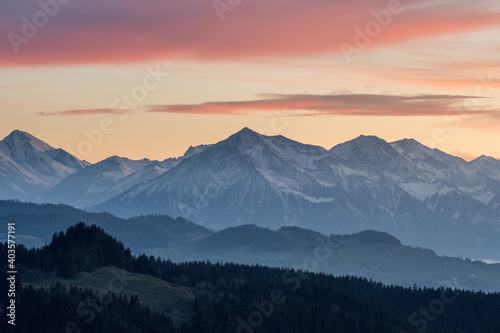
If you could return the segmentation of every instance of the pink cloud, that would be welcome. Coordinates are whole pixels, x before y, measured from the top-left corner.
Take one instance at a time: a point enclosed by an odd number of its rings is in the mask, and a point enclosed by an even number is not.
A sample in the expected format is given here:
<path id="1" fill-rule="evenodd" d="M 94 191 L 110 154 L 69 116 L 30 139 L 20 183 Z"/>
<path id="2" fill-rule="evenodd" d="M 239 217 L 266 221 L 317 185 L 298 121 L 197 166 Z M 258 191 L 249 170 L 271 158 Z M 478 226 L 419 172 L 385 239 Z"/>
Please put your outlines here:
<path id="1" fill-rule="evenodd" d="M 173 58 L 218 60 L 254 58 L 259 57 L 288 57 L 341 52 L 339 45 L 343 42 L 354 44 L 354 27 L 362 28 L 373 19 L 370 13 L 388 9 L 388 0 L 331 1 L 312 1 L 260 0 L 244 1 L 230 11 L 225 12 L 221 21 L 212 1 L 198 0 L 169 1 L 146 0 L 142 1 L 120 0 L 88 3 L 74 1 L 59 6 L 58 13 L 48 18 L 48 22 L 24 42 L 20 42 L 13 48 L 7 37 L 0 40 L 0 66 L 26 66 L 103 63 L 127 63 Z M 403 11 L 391 16 L 391 23 L 383 29 L 381 34 L 373 38 L 367 48 L 375 48 L 402 43 L 417 38 L 485 29 L 499 25 L 500 13 L 494 6 L 450 2 L 434 6 L 416 6 L 427 1 L 421 0 L 400 0 Z M 34 17 L 41 9 L 36 2 L 20 5 L 16 2 L 5 2 L 0 16 L 0 31 L 3 36 L 22 35 L 23 16 L 32 22 Z"/>
<path id="2" fill-rule="evenodd" d="M 306 111 L 303 116 L 330 115 L 359 116 L 440 116 L 453 114 L 456 107 L 462 105 L 464 101 L 475 98 L 470 96 L 437 95 L 405 96 L 358 94 L 332 95 L 268 95 L 261 95 L 262 99 L 257 100 L 243 101 L 208 102 L 199 104 L 179 105 L 159 105 L 146 107 L 147 112 L 154 112 L 188 114 L 207 114 L 230 115 L 248 114 L 254 112 L 266 112 L 279 110 L 298 111 Z M 460 110 L 463 115 L 469 114 L 478 115 L 490 114 L 496 111 L 487 109 L 483 110 Z"/>
<path id="3" fill-rule="evenodd" d="M 490 95 L 495 91 L 500 89 L 500 81 L 497 80 L 492 76 L 464 77 L 455 77 L 451 76 L 447 77 L 442 73 L 440 73 L 436 70 L 434 74 L 430 73 L 428 76 L 422 75 L 418 75 L 412 76 L 408 74 L 405 75 L 405 71 L 400 71 L 399 75 L 395 79 L 406 85 L 413 83 L 425 88 L 432 86 L 440 88 L 470 88 L 470 91 L 480 96 Z"/>

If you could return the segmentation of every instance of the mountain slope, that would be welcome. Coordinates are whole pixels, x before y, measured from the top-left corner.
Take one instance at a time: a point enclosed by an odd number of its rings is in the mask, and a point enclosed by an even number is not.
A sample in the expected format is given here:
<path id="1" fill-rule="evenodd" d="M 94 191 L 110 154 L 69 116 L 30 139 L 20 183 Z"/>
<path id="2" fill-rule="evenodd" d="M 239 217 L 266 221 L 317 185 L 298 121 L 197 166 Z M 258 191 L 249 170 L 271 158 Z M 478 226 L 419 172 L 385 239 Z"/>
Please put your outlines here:
<path id="1" fill-rule="evenodd" d="M 62 202 L 77 207 L 83 208 L 91 206 L 107 200 L 138 184 L 154 178 L 164 173 L 177 163 L 177 159 L 168 159 L 162 162 L 145 159 L 136 161 L 116 156 L 113 156 L 95 164 L 90 165 L 85 169 L 69 176 L 63 180 L 48 193 L 47 201 L 57 203 Z"/>
<path id="2" fill-rule="evenodd" d="M 13 198 L 38 201 L 43 193 L 52 188 L 59 182 L 67 176 L 83 169 L 89 164 L 62 150 L 54 148 L 26 132 L 15 130 L 3 140 L 0 143 L 0 198 L 4 199 L 9 198 Z"/>

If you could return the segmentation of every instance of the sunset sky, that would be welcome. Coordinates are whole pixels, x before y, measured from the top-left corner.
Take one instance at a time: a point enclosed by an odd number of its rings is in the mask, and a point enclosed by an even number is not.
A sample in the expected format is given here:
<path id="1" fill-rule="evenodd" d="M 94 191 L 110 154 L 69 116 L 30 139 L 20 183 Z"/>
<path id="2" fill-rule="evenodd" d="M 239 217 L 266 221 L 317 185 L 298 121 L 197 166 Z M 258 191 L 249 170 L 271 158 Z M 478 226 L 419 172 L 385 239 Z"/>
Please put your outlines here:
<path id="1" fill-rule="evenodd" d="M 114 0 L 108 1 L 42 0 L 38 1 L 1 1 L 0 11 L 0 140 L 15 129 L 26 131 L 54 146 L 65 149 L 87 161 L 96 162 L 112 155 L 160 160 L 181 155 L 191 145 L 217 142 L 246 126 L 265 135 L 283 135 L 292 139 L 328 148 L 361 135 L 376 135 L 388 141 L 412 137 L 424 144 L 470 160 L 484 154 L 500 159 L 500 2 L 496 0 L 308 0 Z"/>

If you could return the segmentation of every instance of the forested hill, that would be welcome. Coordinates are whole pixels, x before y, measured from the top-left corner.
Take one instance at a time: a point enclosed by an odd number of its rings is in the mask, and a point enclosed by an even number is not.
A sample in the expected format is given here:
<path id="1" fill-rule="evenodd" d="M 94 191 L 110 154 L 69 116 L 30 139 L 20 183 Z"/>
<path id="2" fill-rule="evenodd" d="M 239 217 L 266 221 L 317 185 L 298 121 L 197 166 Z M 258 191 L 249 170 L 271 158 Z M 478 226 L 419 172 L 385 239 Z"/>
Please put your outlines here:
<path id="1" fill-rule="evenodd" d="M 352 276 L 334 277 L 330 275 L 256 266 L 202 262 L 174 263 L 145 256 L 133 256 L 119 241 L 108 235 L 101 228 L 80 223 L 54 235 L 51 243 L 42 248 L 29 250 L 19 244 L 17 248 L 18 283 L 24 278 L 53 272 L 54 276 L 64 277 L 64 284 L 71 285 L 76 275 L 89 274 L 100 267 L 115 266 L 135 273 L 146 274 L 182 286 L 193 292 L 192 315 L 178 328 L 174 327 L 166 311 L 157 312 L 144 305 L 137 296 L 127 295 L 127 289 L 111 288 L 115 281 L 107 281 L 90 289 L 66 288 L 58 284 L 48 289 L 33 288 L 25 283 L 22 289 L 18 284 L 16 302 L 16 329 L 12 330 L 5 319 L 1 321 L 1 332 L 75 332 L 79 330 L 91 332 L 212 332 L 216 333 L 237 332 L 295 332 L 299 333 L 336 332 L 355 333 L 386 332 L 443 332 L 491 333 L 500 332 L 500 295 L 452 289 L 425 289 L 388 286 Z M 7 258 L 7 244 L 0 244 L 0 256 Z M 8 290 L 7 281 L 3 276 L 0 282 L 0 290 Z M 6 309 L 6 293 L 1 292 L 1 309 Z M 2 267 L 2 272 L 6 272 L 8 267 Z"/>
<path id="2" fill-rule="evenodd" d="M 16 222 L 16 235 L 18 243 L 22 243 L 30 247 L 39 247 L 50 242 L 53 233 L 67 228 L 81 221 L 87 224 L 94 224 L 104 229 L 110 234 L 116 237 L 129 246 L 134 254 L 141 254 L 149 249 L 161 246 L 165 247 L 172 246 L 178 243 L 182 244 L 209 236 L 214 232 L 181 217 L 175 218 L 163 215 L 153 215 L 143 216 L 126 219 L 122 219 L 108 213 L 91 213 L 61 204 L 40 204 L 28 203 L 12 200 L 0 200 L 0 226 L 6 227 L 9 222 Z M 0 235 L 4 232 L 0 229 Z"/>

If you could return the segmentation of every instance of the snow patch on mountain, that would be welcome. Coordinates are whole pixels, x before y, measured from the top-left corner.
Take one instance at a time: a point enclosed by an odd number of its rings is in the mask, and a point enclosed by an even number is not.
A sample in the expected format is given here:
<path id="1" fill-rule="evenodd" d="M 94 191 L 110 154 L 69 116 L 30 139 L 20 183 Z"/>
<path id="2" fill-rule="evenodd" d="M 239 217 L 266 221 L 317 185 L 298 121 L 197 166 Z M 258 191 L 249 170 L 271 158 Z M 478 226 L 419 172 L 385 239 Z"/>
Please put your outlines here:
<path id="1" fill-rule="evenodd" d="M 449 192 L 455 190 L 445 185 L 433 183 L 414 182 L 412 183 L 400 183 L 399 187 L 415 198 L 420 201 L 424 201 L 429 198 L 436 194 L 443 195 Z"/>

